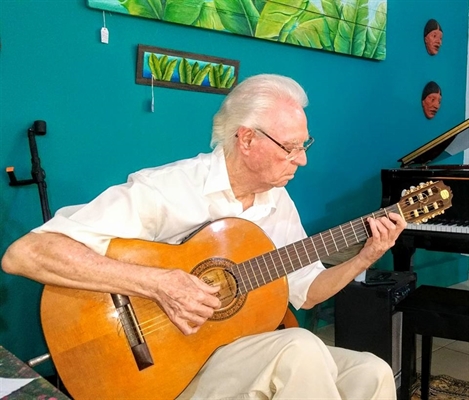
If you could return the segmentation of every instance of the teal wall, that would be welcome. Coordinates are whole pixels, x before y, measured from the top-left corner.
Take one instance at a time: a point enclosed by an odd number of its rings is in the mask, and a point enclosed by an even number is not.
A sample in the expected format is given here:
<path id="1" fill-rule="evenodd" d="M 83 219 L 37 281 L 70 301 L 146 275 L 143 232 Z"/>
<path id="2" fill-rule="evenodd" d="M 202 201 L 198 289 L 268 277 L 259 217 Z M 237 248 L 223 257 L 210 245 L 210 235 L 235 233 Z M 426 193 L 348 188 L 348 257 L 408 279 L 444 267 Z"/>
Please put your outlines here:
<path id="1" fill-rule="evenodd" d="M 144 19 L 113 13 L 105 16 L 110 35 L 109 45 L 99 43 L 99 32 L 103 21 L 102 12 L 87 7 L 84 0 L 41 1 L 35 0 L 0 0 L 0 140 L 0 167 L 14 166 L 19 179 L 29 178 L 31 166 L 27 130 L 36 119 L 47 121 L 47 135 L 36 139 L 47 182 L 50 207 L 53 212 L 62 206 L 89 201 L 108 186 L 124 181 L 129 172 L 209 151 L 211 120 L 224 95 L 159 88 L 155 88 L 155 113 L 149 111 L 151 87 L 135 84 L 137 44 L 143 44 L 239 60 L 241 78 L 264 72 L 289 75 L 299 81 L 310 95 L 310 105 L 307 109 L 310 131 L 317 141 L 308 153 L 309 163 L 289 185 L 308 232 L 313 234 L 378 209 L 381 201 L 380 169 L 400 166 L 396 160 L 463 120 L 465 107 L 468 17 L 468 0 L 388 0 L 387 59 L 380 62 Z M 0 273 L 0 343 L 25 360 L 46 352 L 39 321 L 40 285 L 23 278 Z M 7 173 L 0 174 L 0 255 L 16 239 L 42 222 L 37 186 L 9 188 Z M 426 282 L 448 284 L 467 279 L 468 259 L 455 254 L 431 254 L 418 254 L 417 261 Z M 425 120 L 420 105 L 421 90 L 429 80 L 437 80 L 443 91 L 443 105 L 434 120 Z M 443 46 L 436 57 L 428 56 L 423 45 L 423 27 L 429 18 L 437 18 L 444 30 Z M 387 253 L 380 265 L 389 269 L 391 258 Z M 462 154 L 447 162 L 462 163 Z"/>

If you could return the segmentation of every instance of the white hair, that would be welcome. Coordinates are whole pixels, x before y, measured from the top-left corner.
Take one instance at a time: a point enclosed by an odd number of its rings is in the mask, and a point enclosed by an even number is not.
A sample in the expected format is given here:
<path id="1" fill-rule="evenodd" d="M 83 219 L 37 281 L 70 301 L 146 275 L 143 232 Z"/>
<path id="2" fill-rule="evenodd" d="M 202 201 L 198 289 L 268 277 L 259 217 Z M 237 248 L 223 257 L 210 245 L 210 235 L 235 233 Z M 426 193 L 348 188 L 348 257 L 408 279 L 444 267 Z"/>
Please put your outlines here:
<path id="1" fill-rule="evenodd" d="M 288 77 L 272 74 L 260 74 L 248 78 L 235 87 L 227 96 L 213 119 L 213 126 L 211 144 L 212 149 L 219 144 L 223 146 L 227 155 L 232 151 L 238 129 L 242 126 L 251 127 L 255 127 L 261 124 L 264 113 L 273 107 L 280 99 L 289 102 L 293 102 L 304 108 L 308 105 L 308 98 L 303 88 L 295 81 Z"/>

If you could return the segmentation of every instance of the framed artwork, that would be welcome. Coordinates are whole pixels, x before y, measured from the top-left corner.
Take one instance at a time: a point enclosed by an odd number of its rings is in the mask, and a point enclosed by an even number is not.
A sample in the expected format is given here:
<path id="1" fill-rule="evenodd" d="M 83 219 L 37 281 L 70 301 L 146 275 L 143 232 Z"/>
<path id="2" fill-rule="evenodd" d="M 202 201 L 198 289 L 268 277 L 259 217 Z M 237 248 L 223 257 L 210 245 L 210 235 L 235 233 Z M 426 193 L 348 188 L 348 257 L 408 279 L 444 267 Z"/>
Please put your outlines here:
<path id="1" fill-rule="evenodd" d="M 136 83 L 146 85 L 152 85 L 187 90 L 226 94 L 237 84 L 239 66 L 239 61 L 202 55 L 150 46 L 142 45 L 138 45 L 136 76 Z"/>
<path id="2" fill-rule="evenodd" d="M 245 0 L 241 1 L 225 0 L 124 0 L 87 0 L 88 7 L 141 17 L 251 37 L 261 39 L 377 60 L 385 60 L 386 54 L 387 0 Z"/>

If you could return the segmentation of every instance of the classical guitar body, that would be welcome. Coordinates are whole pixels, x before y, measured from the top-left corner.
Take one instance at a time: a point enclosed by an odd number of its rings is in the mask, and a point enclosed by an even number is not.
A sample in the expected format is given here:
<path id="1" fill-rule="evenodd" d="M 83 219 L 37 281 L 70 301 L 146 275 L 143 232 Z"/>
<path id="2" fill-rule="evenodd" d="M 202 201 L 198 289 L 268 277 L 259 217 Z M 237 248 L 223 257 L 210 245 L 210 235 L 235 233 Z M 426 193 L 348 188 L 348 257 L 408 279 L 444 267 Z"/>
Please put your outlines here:
<path id="1" fill-rule="evenodd" d="M 197 275 L 209 282 L 222 283 L 222 309 L 194 335 L 184 336 L 170 321 L 155 303 L 141 298 L 131 297 L 130 302 L 133 314 L 123 320 L 111 295 L 107 294 L 48 286 L 44 288 L 41 304 L 41 317 L 43 329 L 54 364 L 67 389 L 75 400 L 88 399 L 171 399 L 177 397 L 190 382 L 213 352 L 219 347 L 244 336 L 274 330 L 280 323 L 287 307 L 288 295 L 285 277 L 277 279 L 244 295 L 236 296 L 235 284 L 228 273 L 228 282 L 223 271 L 234 264 L 270 251 L 275 247 L 261 229 L 254 224 L 241 219 L 230 218 L 217 221 L 203 228 L 182 245 L 172 245 L 135 240 L 113 239 L 106 255 L 111 258 L 149 266 L 157 266 L 167 268 L 179 268 Z M 136 335 L 142 334 L 143 340 L 137 346 L 137 358 L 133 351 L 124 327 L 127 322 L 136 324 L 137 330 Z M 144 357 L 138 357 L 143 346 Z"/>

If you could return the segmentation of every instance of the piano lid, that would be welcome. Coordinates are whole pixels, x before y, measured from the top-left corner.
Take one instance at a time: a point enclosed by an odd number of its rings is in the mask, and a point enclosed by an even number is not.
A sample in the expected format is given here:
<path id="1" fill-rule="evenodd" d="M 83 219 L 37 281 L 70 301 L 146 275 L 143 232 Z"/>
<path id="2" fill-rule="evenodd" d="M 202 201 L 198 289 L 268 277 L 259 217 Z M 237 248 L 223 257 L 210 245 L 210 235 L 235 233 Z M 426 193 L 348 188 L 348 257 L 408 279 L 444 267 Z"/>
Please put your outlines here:
<path id="1" fill-rule="evenodd" d="M 398 160 L 401 164 L 401 168 L 412 164 L 426 164 L 437 159 L 441 160 L 453 155 L 457 154 L 469 148 L 469 118 L 446 132 Z"/>

